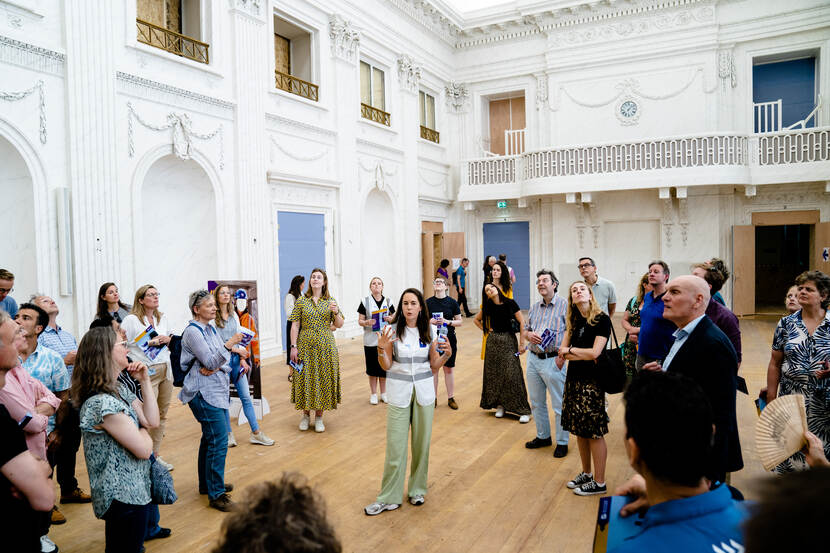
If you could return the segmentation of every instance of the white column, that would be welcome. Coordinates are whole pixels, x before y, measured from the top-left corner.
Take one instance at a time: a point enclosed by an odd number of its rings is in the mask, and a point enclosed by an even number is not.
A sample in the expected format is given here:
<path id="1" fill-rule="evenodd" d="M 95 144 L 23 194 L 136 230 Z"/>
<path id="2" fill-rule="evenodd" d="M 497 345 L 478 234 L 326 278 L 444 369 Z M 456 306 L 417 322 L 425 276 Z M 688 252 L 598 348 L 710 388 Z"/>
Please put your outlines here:
<path id="1" fill-rule="evenodd" d="M 118 201 L 118 177 L 116 159 L 116 136 L 117 132 L 114 53 L 121 49 L 116 43 L 114 3 L 95 0 L 67 0 L 65 8 L 67 106 L 69 177 L 74 228 L 72 232 L 75 264 L 75 329 L 86 328 L 94 314 L 98 287 L 105 281 L 120 281 L 122 276 L 118 260 L 119 231 L 116 217 Z"/>
<path id="2" fill-rule="evenodd" d="M 277 352 L 280 348 L 278 340 L 278 312 L 274 252 L 275 246 L 267 178 L 265 114 L 265 98 L 269 87 L 273 87 L 273 73 L 268 66 L 268 51 L 272 48 L 267 31 L 265 8 L 258 3 L 247 0 L 233 0 L 229 11 L 232 31 L 233 69 L 233 81 L 237 103 L 235 134 L 237 221 L 240 240 L 237 248 L 240 261 L 239 276 L 244 279 L 255 279 L 258 284 L 260 333 L 264 355 Z"/>
<path id="3" fill-rule="evenodd" d="M 401 142 L 404 153 L 403 158 L 401 183 L 402 189 L 399 216 L 404 219 L 405 239 L 402 250 L 405 258 L 403 273 L 415 287 L 421 288 L 422 262 L 422 253 L 419 194 L 418 149 L 420 117 L 418 96 L 422 69 L 408 56 L 403 55 L 398 58 L 399 107 Z"/>

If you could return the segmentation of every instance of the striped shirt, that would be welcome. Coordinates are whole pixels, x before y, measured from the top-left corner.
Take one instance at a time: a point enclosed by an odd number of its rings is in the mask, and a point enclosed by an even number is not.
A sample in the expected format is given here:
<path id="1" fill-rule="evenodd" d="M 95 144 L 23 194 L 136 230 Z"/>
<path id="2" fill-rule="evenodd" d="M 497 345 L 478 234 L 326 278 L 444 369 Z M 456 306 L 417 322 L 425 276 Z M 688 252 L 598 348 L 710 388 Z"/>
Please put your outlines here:
<path id="1" fill-rule="evenodd" d="M 47 326 L 38 338 L 38 343 L 58 353 L 63 359 L 69 353 L 77 350 L 78 344 L 73 335 L 63 329 L 59 326 L 55 327 Z M 66 365 L 71 380 L 73 365 Z"/>
<path id="2" fill-rule="evenodd" d="M 525 328 L 534 332 L 540 335 L 548 328 L 554 333 L 554 338 L 549 347 L 546 351 L 551 352 L 561 344 L 566 328 L 566 322 L 567 300 L 555 294 L 553 298 L 547 305 L 542 299 L 532 305 L 528 313 L 528 319 Z M 544 353 L 538 344 L 530 344 L 531 351 L 538 353 Z"/>
<path id="3" fill-rule="evenodd" d="M 230 353 L 225 347 L 215 328 L 211 324 L 205 325 L 196 321 L 191 321 L 203 331 L 200 331 L 188 325 L 182 333 L 182 348 L 180 362 L 182 368 L 186 368 L 195 360 L 191 368 L 185 377 L 182 389 L 178 397 L 184 403 L 189 403 L 199 392 L 206 402 L 214 407 L 221 409 L 229 409 L 229 375 L 231 368 L 229 364 Z M 200 370 L 200 366 L 210 370 L 221 369 L 208 376 L 203 375 Z"/>

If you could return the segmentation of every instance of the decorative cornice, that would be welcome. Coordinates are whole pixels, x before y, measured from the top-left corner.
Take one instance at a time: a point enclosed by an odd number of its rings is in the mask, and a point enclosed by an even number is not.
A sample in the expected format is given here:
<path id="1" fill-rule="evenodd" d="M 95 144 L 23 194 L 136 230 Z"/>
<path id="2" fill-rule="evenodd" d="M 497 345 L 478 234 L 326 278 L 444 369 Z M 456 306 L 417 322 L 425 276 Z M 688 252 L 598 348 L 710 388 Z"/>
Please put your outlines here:
<path id="1" fill-rule="evenodd" d="M 329 32 L 332 56 L 351 62 L 354 62 L 357 58 L 360 40 L 360 33 L 353 26 L 350 21 L 346 20 L 337 14 L 331 14 L 329 18 Z"/>
<path id="2" fill-rule="evenodd" d="M 232 102 L 208 96 L 127 73 L 118 71 L 116 75 L 121 91 L 146 100 L 148 91 L 156 91 L 162 94 L 167 102 L 182 107 L 194 107 L 187 104 L 196 103 L 197 107 L 212 106 L 221 109 L 227 117 L 232 117 L 235 106 Z"/>
<path id="3" fill-rule="evenodd" d="M 625 1 L 607 0 L 600 2 L 590 0 L 577 5 L 531 12 L 521 12 L 518 8 L 498 14 L 465 20 L 450 12 L 434 0 L 388 0 L 391 4 L 415 21 L 449 44 L 460 49 L 496 42 L 525 38 L 537 35 L 561 32 L 577 26 L 608 22 L 616 18 L 630 17 L 675 8 L 689 8 L 695 5 L 704 5 L 713 12 L 714 6 L 719 0 L 629 0 Z"/>
<path id="4" fill-rule="evenodd" d="M 420 83 L 422 70 L 421 66 L 416 64 L 410 56 L 401 53 L 397 59 L 399 82 L 402 89 L 414 92 L 417 92 Z"/>
<path id="5" fill-rule="evenodd" d="M 268 128 L 272 131 L 283 131 L 285 130 L 278 127 L 280 126 L 286 126 L 298 128 L 318 134 L 329 136 L 337 136 L 337 131 L 299 121 L 271 113 L 265 113 L 266 121 L 272 122 L 274 125 Z"/>
<path id="6" fill-rule="evenodd" d="M 463 83 L 459 83 L 452 81 L 444 87 L 447 108 L 456 113 L 463 112 L 466 106 L 467 100 L 469 96 L 469 92 L 468 85 Z"/>
<path id="7" fill-rule="evenodd" d="M 354 141 L 359 145 L 370 147 L 389 152 L 398 156 L 402 156 L 405 152 L 401 149 L 396 147 L 366 139 L 358 138 Z"/>
<path id="8" fill-rule="evenodd" d="M 65 58 L 64 54 L 0 35 L 0 62 L 5 62 L 20 66 L 28 69 L 60 76 L 64 76 Z"/>
<path id="9" fill-rule="evenodd" d="M 260 16 L 261 11 L 260 0 L 229 0 L 229 4 L 231 9 L 237 10 L 256 18 Z"/>

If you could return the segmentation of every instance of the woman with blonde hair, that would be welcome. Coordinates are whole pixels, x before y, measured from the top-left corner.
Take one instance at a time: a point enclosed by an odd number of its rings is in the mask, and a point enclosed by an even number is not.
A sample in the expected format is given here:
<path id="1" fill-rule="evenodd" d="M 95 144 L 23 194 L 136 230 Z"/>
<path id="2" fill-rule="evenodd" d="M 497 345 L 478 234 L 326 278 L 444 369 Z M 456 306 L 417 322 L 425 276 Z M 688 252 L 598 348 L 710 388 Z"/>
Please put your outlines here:
<path id="1" fill-rule="evenodd" d="M 291 361 L 297 364 L 302 364 L 302 371 L 293 371 L 292 378 L 291 400 L 296 409 L 304 411 L 299 426 L 300 431 L 308 430 L 310 421 L 310 411 L 315 410 L 315 432 L 324 432 L 323 411 L 336 409 L 341 400 L 341 390 L 338 352 L 331 327 L 339 328 L 343 326 L 344 318 L 336 301 L 329 295 L 327 275 L 323 269 L 315 268 L 311 273 L 308 281 L 309 285 L 305 295 L 298 299 L 289 318 L 293 323 L 291 331 Z"/>
<path id="2" fill-rule="evenodd" d="M 566 318 L 567 329 L 559 350 L 560 362 L 569 361 L 562 408 L 562 427 L 577 436 L 578 445 L 583 472 L 567 483 L 567 487 L 573 490 L 575 494 L 584 496 L 606 493 L 605 470 L 608 450 L 603 436 L 608 433 L 609 420 L 605 407 L 605 395 L 597 380 L 597 359 L 602 354 L 612 329 L 611 318 L 600 309 L 591 289 L 584 281 L 576 281 L 569 287 L 568 306 Z M 594 470 L 590 469 L 593 461 Z"/>
<path id="3" fill-rule="evenodd" d="M 239 367 L 236 380 L 232 382 L 235 387 L 242 406 L 243 413 L 248 421 L 251 431 L 249 442 L 256 445 L 271 446 L 276 442 L 261 432 L 251 398 L 248 377 L 250 370 L 250 365 L 247 359 L 251 356 L 246 348 L 241 348 L 238 355 Z M 218 284 L 213 293 L 217 308 L 214 321 L 218 334 L 224 342 L 241 332 L 241 325 L 232 303 L 232 294 L 229 285 Z M 234 447 L 238 445 L 232 430 L 229 409 L 227 413 L 228 433 L 228 447 Z"/>
<path id="4" fill-rule="evenodd" d="M 635 367 L 636 362 L 638 338 L 640 330 L 640 310 L 643 305 L 646 293 L 650 292 L 652 288 L 648 281 L 648 274 L 646 273 L 641 278 L 637 288 L 637 295 L 631 298 L 626 306 L 621 325 L 627 334 L 623 346 L 623 359 L 628 379 L 632 378 L 636 371 Z"/>
<path id="5" fill-rule="evenodd" d="M 384 326 L 392 321 L 395 310 L 393 303 L 390 298 L 382 296 L 384 285 L 382 279 L 376 276 L 371 279 L 369 285 L 370 295 L 366 296 L 357 309 L 359 316 L 358 324 L 365 330 L 363 338 L 366 372 L 369 378 L 370 392 L 370 404 L 377 405 L 378 401 L 377 389 L 379 384 L 381 401 L 387 404 L 386 385 L 386 374 L 378 362 L 377 357 L 378 332 L 382 330 Z"/>
<path id="6" fill-rule="evenodd" d="M 167 317 L 159 309 L 159 291 L 151 284 L 145 284 L 136 291 L 133 305 L 130 314 L 125 317 L 121 323 L 121 328 L 124 330 L 131 359 L 147 365 L 160 417 L 160 424 L 149 432 L 153 440 L 153 449 L 157 462 L 169 471 L 173 470 L 173 465 L 160 458 L 160 447 L 166 427 L 168 410 L 172 396 L 173 386 L 172 368 L 169 361 L 170 355 L 167 345 L 170 341 L 170 330 Z"/>
<path id="7" fill-rule="evenodd" d="M 82 432 L 85 458 L 90 481 L 95 517 L 105 520 L 106 552 L 134 553 L 142 552 L 150 509 L 150 460 L 153 442 L 148 432 L 159 425 L 159 411 L 153 396 L 153 387 L 146 366 L 142 363 L 128 360 L 126 344 L 120 341 L 112 328 L 93 328 L 85 334 L 80 343 L 73 373 L 71 395 L 75 404 L 80 406 L 80 427 Z M 138 381 L 145 401 L 139 400 L 128 388 L 118 382 L 118 376 L 124 368 Z"/>

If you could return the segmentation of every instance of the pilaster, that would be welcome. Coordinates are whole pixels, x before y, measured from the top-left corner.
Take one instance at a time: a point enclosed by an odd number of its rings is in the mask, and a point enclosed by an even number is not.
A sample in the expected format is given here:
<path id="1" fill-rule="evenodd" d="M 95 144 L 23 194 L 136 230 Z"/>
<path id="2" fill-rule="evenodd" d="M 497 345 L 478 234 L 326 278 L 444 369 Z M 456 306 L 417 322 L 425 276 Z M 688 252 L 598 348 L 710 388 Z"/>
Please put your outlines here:
<path id="1" fill-rule="evenodd" d="M 67 141 L 72 212 L 74 224 L 72 230 L 75 264 L 76 329 L 86 328 L 93 315 L 97 299 L 96 294 L 101 282 L 121 280 L 122 274 L 118 261 L 119 227 L 115 215 L 119 204 L 116 141 L 117 120 L 115 113 L 116 92 L 114 54 L 116 50 L 114 21 L 116 16 L 114 3 L 91 0 L 67 0 L 64 12 L 66 41 L 67 135 L 72 139 Z"/>

